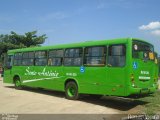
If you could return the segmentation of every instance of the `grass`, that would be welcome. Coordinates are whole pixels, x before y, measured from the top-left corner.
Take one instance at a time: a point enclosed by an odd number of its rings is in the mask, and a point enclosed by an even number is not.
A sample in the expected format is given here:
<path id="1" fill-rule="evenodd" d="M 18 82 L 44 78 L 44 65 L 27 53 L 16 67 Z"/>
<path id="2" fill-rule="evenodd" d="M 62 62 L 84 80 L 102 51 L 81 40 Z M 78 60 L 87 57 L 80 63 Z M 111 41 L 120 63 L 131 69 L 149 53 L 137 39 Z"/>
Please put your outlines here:
<path id="1" fill-rule="evenodd" d="M 143 98 L 139 99 L 145 102 L 147 102 L 144 106 L 143 104 L 144 110 L 144 112 L 147 114 L 152 115 L 156 114 L 160 114 L 160 90 L 158 90 L 158 91 L 153 94 L 153 95 Z"/>

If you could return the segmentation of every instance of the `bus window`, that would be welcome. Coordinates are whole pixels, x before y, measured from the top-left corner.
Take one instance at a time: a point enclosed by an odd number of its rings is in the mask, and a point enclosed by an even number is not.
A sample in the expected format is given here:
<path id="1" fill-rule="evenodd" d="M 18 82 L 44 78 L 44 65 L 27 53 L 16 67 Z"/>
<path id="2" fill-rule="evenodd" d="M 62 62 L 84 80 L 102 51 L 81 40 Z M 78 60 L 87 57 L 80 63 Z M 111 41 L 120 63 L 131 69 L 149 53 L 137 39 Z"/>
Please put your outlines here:
<path id="1" fill-rule="evenodd" d="M 14 56 L 14 64 L 15 66 L 19 66 L 22 65 L 22 53 L 16 53 Z"/>
<path id="2" fill-rule="evenodd" d="M 82 57 L 83 49 L 81 48 L 74 48 L 70 49 L 66 49 L 65 51 L 64 64 L 66 66 L 80 66 L 82 63 Z"/>
<path id="3" fill-rule="evenodd" d="M 23 52 L 22 59 L 22 65 L 26 66 L 30 66 L 34 65 L 34 52 L 25 52 L 24 54 Z"/>
<path id="4" fill-rule="evenodd" d="M 132 48 L 132 54 L 133 52 L 132 57 L 134 58 L 148 60 L 154 60 L 154 53 L 153 46 L 147 43 L 138 41 L 134 40 L 136 41 L 133 41 Z"/>
<path id="5" fill-rule="evenodd" d="M 63 54 L 63 50 L 50 50 L 49 52 L 48 65 L 51 66 L 61 66 L 62 64 Z"/>
<path id="6" fill-rule="evenodd" d="M 47 51 L 36 51 L 35 54 L 35 65 L 38 66 L 46 66 L 47 64 Z"/>
<path id="7" fill-rule="evenodd" d="M 108 66 L 115 67 L 121 67 L 125 66 L 126 60 L 126 49 L 125 45 L 110 45 L 108 51 Z"/>
<path id="8" fill-rule="evenodd" d="M 101 66 L 105 65 L 105 60 L 106 62 L 105 58 L 106 52 L 105 47 L 99 46 L 101 47 L 96 47 L 98 46 L 94 47 L 89 47 L 85 48 L 85 54 L 84 61 L 84 65 L 95 66 Z"/>

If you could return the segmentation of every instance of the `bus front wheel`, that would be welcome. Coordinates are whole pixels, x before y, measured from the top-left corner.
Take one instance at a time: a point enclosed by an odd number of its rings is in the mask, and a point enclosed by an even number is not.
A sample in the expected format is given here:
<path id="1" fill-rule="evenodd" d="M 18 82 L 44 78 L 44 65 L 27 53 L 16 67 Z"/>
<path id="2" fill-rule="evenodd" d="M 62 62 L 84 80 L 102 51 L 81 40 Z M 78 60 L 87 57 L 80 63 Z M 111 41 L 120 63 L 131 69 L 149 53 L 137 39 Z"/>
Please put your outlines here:
<path id="1" fill-rule="evenodd" d="M 22 87 L 19 77 L 16 77 L 14 80 L 15 89 L 19 89 L 18 90 L 22 89 Z"/>
<path id="2" fill-rule="evenodd" d="M 71 100 L 75 100 L 79 98 L 78 89 L 78 88 L 77 84 L 73 81 L 70 81 L 66 84 L 65 89 L 66 98 Z"/>

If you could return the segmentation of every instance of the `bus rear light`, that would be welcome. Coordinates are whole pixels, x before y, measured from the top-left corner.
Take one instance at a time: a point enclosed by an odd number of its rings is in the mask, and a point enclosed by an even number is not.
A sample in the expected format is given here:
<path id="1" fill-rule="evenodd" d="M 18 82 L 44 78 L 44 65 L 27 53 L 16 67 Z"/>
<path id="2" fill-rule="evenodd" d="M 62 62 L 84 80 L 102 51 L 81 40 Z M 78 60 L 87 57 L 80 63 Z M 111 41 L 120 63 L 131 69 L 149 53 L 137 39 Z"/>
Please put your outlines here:
<path id="1" fill-rule="evenodd" d="M 158 78 L 155 77 L 154 80 L 155 84 L 158 80 Z"/>
<path id="2" fill-rule="evenodd" d="M 131 82 L 134 83 L 134 76 L 135 75 L 131 74 Z"/>
<path id="3" fill-rule="evenodd" d="M 136 83 L 132 83 L 132 87 L 136 88 L 139 87 L 134 84 Z"/>
<path id="4" fill-rule="evenodd" d="M 131 79 L 132 87 L 137 87 L 135 85 L 134 76 L 135 75 L 131 74 Z"/>

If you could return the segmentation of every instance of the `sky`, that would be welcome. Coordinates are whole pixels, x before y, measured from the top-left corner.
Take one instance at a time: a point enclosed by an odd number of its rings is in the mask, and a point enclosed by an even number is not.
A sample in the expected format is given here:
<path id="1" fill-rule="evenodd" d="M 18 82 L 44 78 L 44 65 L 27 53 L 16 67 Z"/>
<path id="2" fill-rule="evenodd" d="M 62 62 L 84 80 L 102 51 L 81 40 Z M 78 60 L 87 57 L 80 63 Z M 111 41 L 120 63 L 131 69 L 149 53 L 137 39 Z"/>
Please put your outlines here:
<path id="1" fill-rule="evenodd" d="M 43 45 L 54 45 L 59 44 L 81 42 L 85 41 L 98 40 L 103 40 L 119 38 L 124 38 L 128 37 L 137 38 L 143 39 L 151 43 L 155 46 L 155 50 L 160 54 L 160 0 L 0 0 L 0 34 L 10 34 L 11 31 L 21 34 L 32 31 L 37 30 L 39 35 L 46 34 L 48 37 Z"/>

